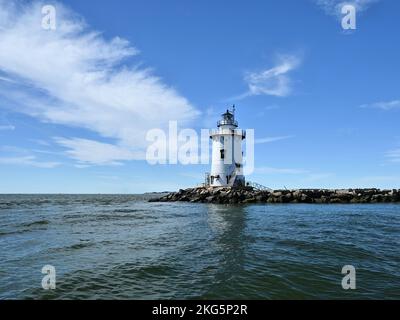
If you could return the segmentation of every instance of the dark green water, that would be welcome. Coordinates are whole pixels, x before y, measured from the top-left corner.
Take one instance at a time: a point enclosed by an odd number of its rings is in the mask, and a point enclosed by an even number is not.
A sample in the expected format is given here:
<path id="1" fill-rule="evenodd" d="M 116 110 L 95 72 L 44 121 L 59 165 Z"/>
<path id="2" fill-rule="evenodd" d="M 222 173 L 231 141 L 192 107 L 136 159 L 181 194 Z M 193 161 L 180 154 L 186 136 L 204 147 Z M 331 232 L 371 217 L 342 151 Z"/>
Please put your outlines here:
<path id="1" fill-rule="evenodd" d="M 385 204 L 379 205 L 266 205 L 232 206 L 177 203 L 148 203 L 143 196 L 105 195 L 94 196 L 76 195 L 22 196 L 0 195 L 0 299 L 209 299 L 400 299 L 400 205 Z M 57 289 L 51 291 L 43 291 L 41 268 L 48 263 L 56 268 Z M 356 268 L 356 290 L 348 291 L 341 289 L 342 267 L 351 264 Z"/>

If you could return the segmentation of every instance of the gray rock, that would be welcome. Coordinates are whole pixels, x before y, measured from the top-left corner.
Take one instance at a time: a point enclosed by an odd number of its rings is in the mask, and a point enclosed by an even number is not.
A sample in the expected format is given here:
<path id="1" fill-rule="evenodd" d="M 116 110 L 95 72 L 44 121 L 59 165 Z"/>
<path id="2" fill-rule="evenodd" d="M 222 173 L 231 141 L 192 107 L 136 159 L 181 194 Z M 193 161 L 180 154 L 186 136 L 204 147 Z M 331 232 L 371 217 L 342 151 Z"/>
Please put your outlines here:
<path id="1" fill-rule="evenodd" d="M 400 202 L 400 190 L 395 189 L 389 190 L 367 189 L 346 189 L 338 190 L 316 189 L 288 190 L 276 190 L 272 192 L 256 190 L 248 187 L 242 188 L 207 188 L 201 187 L 199 188 L 181 189 L 177 192 L 161 196 L 163 197 L 149 199 L 150 202 L 170 202 L 183 201 L 196 203 L 201 202 L 226 204 L 231 203 L 252 203 L 256 202 L 261 203 L 369 203 L 392 202 Z"/>

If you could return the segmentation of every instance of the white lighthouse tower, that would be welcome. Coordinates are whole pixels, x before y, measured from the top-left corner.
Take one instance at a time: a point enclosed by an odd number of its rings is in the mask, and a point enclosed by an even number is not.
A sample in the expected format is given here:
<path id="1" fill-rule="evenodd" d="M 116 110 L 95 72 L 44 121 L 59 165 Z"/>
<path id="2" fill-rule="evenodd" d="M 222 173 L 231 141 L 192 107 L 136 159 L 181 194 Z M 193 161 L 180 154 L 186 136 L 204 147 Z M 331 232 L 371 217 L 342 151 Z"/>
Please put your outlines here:
<path id="1" fill-rule="evenodd" d="M 210 139 L 212 139 L 212 161 L 209 182 L 210 186 L 215 187 L 221 186 L 224 187 L 239 187 L 245 185 L 245 178 L 243 174 L 243 161 L 242 142 L 246 136 L 245 130 L 238 129 L 238 123 L 235 119 L 235 107 L 234 105 L 232 111 L 228 110 L 222 115 L 222 119 L 217 124 L 218 129 L 212 129 L 210 132 Z"/>

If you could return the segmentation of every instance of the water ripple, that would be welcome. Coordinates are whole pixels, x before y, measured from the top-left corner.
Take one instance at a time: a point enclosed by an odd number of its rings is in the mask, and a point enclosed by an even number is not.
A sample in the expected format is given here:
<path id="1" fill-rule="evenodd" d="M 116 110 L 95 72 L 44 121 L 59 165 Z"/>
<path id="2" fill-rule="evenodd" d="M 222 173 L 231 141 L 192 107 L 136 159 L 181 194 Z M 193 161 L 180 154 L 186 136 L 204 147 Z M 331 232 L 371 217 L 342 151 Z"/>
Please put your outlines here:
<path id="1" fill-rule="evenodd" d="M 236 206 L 178 203 L 148 203 L 145 196 L 102 195 L 12 196 L 0 196 L 0 299 L 24 298 L 29 299 L 312 299 L 400 299 L 400 252 L 398 246 L 400 242 L 400 206 L 391 204 L 361 205 L 262 205 Z M 45 292 L 41 287 L 41 268 L 47 264 L 55 265 L 57 272 L 57 290 Z M 353 264 L 357 270 L 357 291 L 345 291 L 341 288 L 342 266 Z"/>

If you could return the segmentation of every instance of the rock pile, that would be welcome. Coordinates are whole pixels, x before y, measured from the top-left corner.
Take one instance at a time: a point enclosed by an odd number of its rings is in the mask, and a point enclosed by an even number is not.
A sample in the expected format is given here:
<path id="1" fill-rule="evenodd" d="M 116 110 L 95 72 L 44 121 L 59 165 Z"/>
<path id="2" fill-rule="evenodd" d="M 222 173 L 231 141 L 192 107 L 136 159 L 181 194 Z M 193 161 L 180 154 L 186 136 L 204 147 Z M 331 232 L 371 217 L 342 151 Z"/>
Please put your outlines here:
<path id="1" fill-rule="evenodd" d="M 175 202 L 179 201 L 197 203 L 241 204 L 254 203 L 315 203 L 319 204 L 338 203 L 381 203 L 400 202 L 400 190 L 358 189 L 331 190 L 325 189 L 310 189 L 288 190 L 262 191 L 251 187 L 235 188 L 227 188 L 221 187 L 217 188 L 205 187 L 182 189 L 177 192 L 167 194 L 159 198 L 154 198 L 149 201 L 154 202 Z"/>

